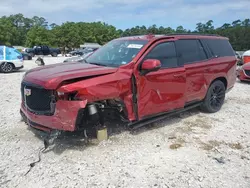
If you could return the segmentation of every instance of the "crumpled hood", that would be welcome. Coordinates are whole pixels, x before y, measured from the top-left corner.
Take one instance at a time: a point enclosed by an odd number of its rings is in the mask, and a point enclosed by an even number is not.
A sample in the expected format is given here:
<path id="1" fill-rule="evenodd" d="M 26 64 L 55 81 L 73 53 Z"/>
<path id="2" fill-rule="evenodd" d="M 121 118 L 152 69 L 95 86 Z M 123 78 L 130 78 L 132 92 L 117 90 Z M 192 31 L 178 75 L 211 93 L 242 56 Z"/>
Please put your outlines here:
<path id="1" fill-rule="evenodd" d="M 78 78 L 82 78 L 90 76 L 94 76 L 107 74 L 114 73 L 117 69 L 118 68 L 107 67 L 94 65 L 85 63 L 77 62 L 71 62 L 67 63 L 61 63 L 40 67 L 27 71 L 23 79 L 23 81 L 39 85 L 47 89 L 56 89 L 59 85 L 60 83 L 64 81 Z"/>

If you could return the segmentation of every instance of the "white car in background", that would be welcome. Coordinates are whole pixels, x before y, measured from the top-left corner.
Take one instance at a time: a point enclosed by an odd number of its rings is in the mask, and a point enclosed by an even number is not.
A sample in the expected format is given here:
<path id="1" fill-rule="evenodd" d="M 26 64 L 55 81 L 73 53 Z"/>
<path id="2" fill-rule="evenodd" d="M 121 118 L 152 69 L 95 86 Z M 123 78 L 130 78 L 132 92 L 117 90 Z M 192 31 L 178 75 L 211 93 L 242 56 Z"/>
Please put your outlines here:
<path id="1" fill-rule="evenodd" d="M 0 72 L 7 73 L 13 72 L 14 70 L 18 70 L 23 68 L 23 57 L 21 53 L 16 49 L 10 46 L 0 46 Z"/>

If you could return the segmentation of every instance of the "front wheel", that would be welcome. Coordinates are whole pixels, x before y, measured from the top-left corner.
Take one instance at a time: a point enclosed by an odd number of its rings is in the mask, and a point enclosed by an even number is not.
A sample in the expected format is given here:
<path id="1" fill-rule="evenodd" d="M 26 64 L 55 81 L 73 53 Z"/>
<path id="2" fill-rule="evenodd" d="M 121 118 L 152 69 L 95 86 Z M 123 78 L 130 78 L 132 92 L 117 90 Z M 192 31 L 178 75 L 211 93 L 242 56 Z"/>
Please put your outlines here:
<path id="1" fill-rule="evenodd" d="M 33 53 L 29 53 L 30 56 L 33 57 L 36 55 Z"/>
<path id="2" fill-rule="evenodd" d="M 4 73 L 8 73 L 13 72 L 14 68 L 14 66 L 10 63 L 4 62 L 6 63 L 2 63 L 0 67 L 0 71 Z"/>
<path id="3" fill-rule="evenodd" d="M 205 98 L 201 107 L 202 110 L 210 113 L 214 113 L 220 110 L 224 102 L 225 98 L 226 89 L 224 84 L 222 81 L 218 80 L 216 80 L 216 81 L 212 83 L 208 90 Z"/>

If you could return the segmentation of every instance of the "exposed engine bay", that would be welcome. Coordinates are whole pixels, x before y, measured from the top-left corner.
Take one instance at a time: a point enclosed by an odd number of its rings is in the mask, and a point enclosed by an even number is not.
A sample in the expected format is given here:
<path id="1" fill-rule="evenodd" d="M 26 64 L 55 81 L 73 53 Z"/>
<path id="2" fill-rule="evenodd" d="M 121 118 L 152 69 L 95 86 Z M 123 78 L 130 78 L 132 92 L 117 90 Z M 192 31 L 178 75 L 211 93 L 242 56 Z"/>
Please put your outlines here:
<path id="1" fill-rule="evenodd" d="M 120 124 L 129 122 L 127 118 L 127 113 L 126 108 L 122 101 L 118 99 L 111 99 L 113 100 L 109 100 L 99 101 L 88 104 L 86 108 L 84 109 L 79 110 L 76 122 L 76 129 L 82 131 L 82 130 L 86 131 L 87 135 L 91 135 L 94 136 L 95 135 L 97 130 L 102 128 L 105 127 L 109 129 L 112 124 Z"/>

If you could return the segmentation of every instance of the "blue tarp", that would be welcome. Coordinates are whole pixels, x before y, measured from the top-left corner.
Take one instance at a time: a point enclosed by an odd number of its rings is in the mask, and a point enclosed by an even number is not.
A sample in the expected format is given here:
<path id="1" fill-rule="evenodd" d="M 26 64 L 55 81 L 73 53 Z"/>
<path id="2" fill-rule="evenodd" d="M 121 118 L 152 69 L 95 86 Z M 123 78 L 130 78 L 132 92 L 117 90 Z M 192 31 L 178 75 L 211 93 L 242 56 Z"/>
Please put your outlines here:
<path id="1" fill-rule="evenodd" d="M 10 47 L 4 46 L 0 46 L 0 61 L 4 61 L 6 60 L 11 61 L 20 59 L 22 56 L 22 55 L 17 49 Z"/>

